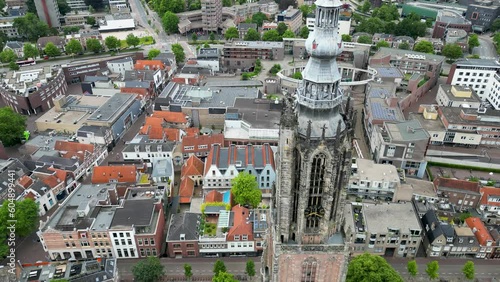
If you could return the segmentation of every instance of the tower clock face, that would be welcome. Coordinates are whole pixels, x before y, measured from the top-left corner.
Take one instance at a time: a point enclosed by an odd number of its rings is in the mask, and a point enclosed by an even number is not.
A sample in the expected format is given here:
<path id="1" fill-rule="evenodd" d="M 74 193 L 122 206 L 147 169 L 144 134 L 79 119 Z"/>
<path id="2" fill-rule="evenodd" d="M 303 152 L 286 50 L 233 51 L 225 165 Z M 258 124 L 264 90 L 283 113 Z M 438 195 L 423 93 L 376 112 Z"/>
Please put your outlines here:
<path id="1" fill-rule="evenodd" d="M 325 211 L 323 207 L 319 206 L 310 206 L 305 209 L 305 216 L 308 218 L 312 217 L 321 218 L 325 215 Z"/>

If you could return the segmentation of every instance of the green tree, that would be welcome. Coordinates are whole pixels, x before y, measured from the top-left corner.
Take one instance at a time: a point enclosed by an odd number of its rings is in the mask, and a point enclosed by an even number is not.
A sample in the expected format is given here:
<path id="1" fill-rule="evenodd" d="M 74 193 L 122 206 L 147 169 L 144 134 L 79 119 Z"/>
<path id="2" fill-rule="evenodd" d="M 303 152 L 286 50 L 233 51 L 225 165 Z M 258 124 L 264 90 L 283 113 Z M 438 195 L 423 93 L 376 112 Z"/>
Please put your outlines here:
<path id="1" fill-rule="evenodd" d="M 344 34 L 340 37 L 342 37 L 342 41 L 345 42 L 352 42 L 352 38 L 351 36 L 347 34 Z"/>
<path id="2" fill-rule="evenodd" d="M 71 7 L 68 5 L 66 0 L 57 0 L 57 4 L 59 9 L 60 14 L 64 16 L 65 15 L 71 11 Z"/>
<path id="3" fill-rule="evenodd" d="M 225 272 L 221 272 L 217 274 L 212 278 L 212 282 L 238 282 L 238 280 L 236 280 L 232 274 Z"/>
<path id="4" fill-rule="evenodd" d="M 210 39 L 211 43 L 214 43 L 216 38 L 215 34 L 212 32 L 211 32 L 209 36 L 209 41 Z"/>
<path id="5" fill-rule="evenodd" d="M 439 268 L 439 266 L 438 261 L 432 261 L 427 264 L 426 272 L 430 279 L 433 280 L 438 278 L 439 276 L 439 272 L 438 274 Z"/>
<path id="6" fill-rule="evenodd" d="M 356 27 L 356 31 L 361 32 L 366 32 L 372 34 L 378 33 L 382 33 L 386 32 L 386 23 L 379 18 L 372 17 L 364 20 Z"/>
<path id="7" fill-rule="evenodd" d="M 299 32 L 299 36 L 302 38 L 307 38 L 309 34 L 309 28 L 307 26 L 303 26 L 300 30 Z"/>
<path id="8" fill-rule="evenodd" d="M 49 34 L 49 28 L 47 24 L 39 20 L 37 16 L 31 13 L 28 13 L 24 16 L 15 18 L 13 25 L 18 31 L 19 35 L 25 38 L 30 41 L 35 42 L 38 38 L 46 36 Z"/>
<path id="9" fill-rule="evenodd" d="M 286 31 L 288 30 L 288 26 L 283 22 L 279 22 L 277 28 L 278 29 L 276 29 L 279 34 L 279 35 L 283 35 L 285 32 Z"/>
<path id="10" fill-rule="evenodd" d="M 370 11 L 371 7 L 371 5 L 369 1 L 367 0 L 365 0 L 362 5 L 358 7 L 359 9 L 362 13 L 366 13 Z"/>
<path id="11" fill-rule="evenodd" d="M 24 57 L 27 58 L 31 58 L 36 59 L 34 58 L 38 57 L 39 53 L 38 49 L 33 45 L 29 43 L 25 43 L 27 44 L 24 44 L 23 49 Z"/>
<path id="12" fill-rule="evenodd" d="M 260 40 L 260 34 L 255 29 L 251 28 L 249 29 L 248 29 L 246 34 L 245 35 L 244 40 L 247 41 L 256 41 Z"/>
<path id="13" fill-rule="evenodd" d="M 407 269 L 409 273 L 412 277 L 416 277 L 416 276 L 418 273 L 418 266 L 415 260 L 409 260 L 407 264 Z"/>
<path id="14" fill-rule="evenodd" d="M 16 71 L 20 69 L 19 65 L 16 62 L 12 61 L 10 61 L 8 66 L 10 70 L 12 70 Z"/>
<path id="15" fill-rule="evenodd" d="M 251 73 L 246 72 L 242 73 L 242 75 L 241 80 L 245 81 L 250 79 L 251 75 L 249 74 Z"/>
<path id="16" fill-rule="evenodd" d="M 469 212 L 462 212 L 459 216 L 460 222 L 463 223 L 464 223 L 466 219 L 472 216 L 473 215 Z"/>
<path id="17" fill-rule="evenodd" d="M 105 38 L 105 46 L 110 50 L 114 50 L 118 49 L 121 45 L 120 40 L 114 36 L 109 36 Z"/>
<path id="18" fill-rule="evenodd" d="M 93 53 L 97 53 L 101 52 L 103 47 L 99 40 L 98 39 L 90 38 L 91 39 L 87 39 L 86 44 L 87 50 L 93 52 Z"/>
<path id="19" fill-rule="evenodd" d="M 409 50 L 410 48 L 410 47 L 409 43 L 405 42 L 403 42 L 399 44 L 398 48 L 404 50 Z"/>
<path id="20" fill-rule="evenodd" d="M 457 44 L 447 44 L 443 47 L 442 51 L 442 55 L 443 55 L 448 58 L 454 60 L 462 57 L 463 55 L 463 53 L 461 47 Z"/>
<path id="21" fill-rule="evenodd" d="M 87 24 L 92 26 L 96 25 L 96 21 L 95 17 L 91 17 L 91 16 L 87 18 L 86 21 Z"/>
<path id="22" fill-rule="evenodd" d="M 104 4 L 102 0 L 85 0 L 85 4 L 88 6 L 92 6 L 95 9 L 102 9 L 104 8 Z"/>
<path id="23" fill-rule="evenodd" d="M 471 280 L 473 280 L 475 276 L 475 267 L 473 262 L 471 261 L 467 261 L 462 269 L 463 274 L 465 275 L 466 279 Z"/>
<path id="24" fill-rule="evenodd" d="M 500 18 L 496 18 L 498 19 L 495 19 L 491 26 L 491 31 L 495 32 L 496 31 L 500 30 Z"/>
<path id="25" fill-rule="evenodd" d="M 126 38 L 126 42 L 128 46 L 133 46 L 134 48 L 140 44 L 140 38 L 131 33 L 129 34 L 128 34 Z"/>
<path id="26" fill-rule="evenodd" d="M 468 43 L 469 51 L 472 52 L 473 48 L 481 46 L 480 45 L 479 39 L 477 34 L 472 34 L 469 36 Z"/>
<path id="27" fill-rule="evenodd" d="M 421 41 L 420 41 L 414 45 L 414 51 L 419 52 L 431 54 L 434 54 L 434 47 L 432 43 L 428 41 L 424 40 L 423 40 Z"/>
<path id="28" fill-rule="evenodd" d="M 198 37 L 196 33 L 197 32 L 193 32 L 191 38 L 192 41 L 195 42 L 197 41 Z"/>
<path id="29" fill-rule="evenodd" d="M 258 12 L 252 15 L 252 22 L 257 24 L 258 27 L 261 27 L 264 21 L 268 19 L 266 15 L 261 12 Z"/>
<path id="30" fill-rule="evenodd" d="M 372 37 L 364 35 L 363 35 L 359 37 L 358 38 L 357 42 L 359 43 L 368 44 L 372 44 Z"/>
<path id="31" fill-rule="evenodd" d="M 75 39 L 72 39 L 66 44 L 65 49 L 66 53 L 69 54 L 76 55 L 74 54 L 79 54 L 83 52 L 83 49 L 81 44 L 79 40 Z"/>
<path id="32" fill-rule="evenodd" d="M 400 16 L 396 5 L 392 4 L 385 4 L 378 8 L 375 8 L 372 13 L 372 17 L 376 17 L 381 19 L 384 21 L 389 21 L 398 20 Z"/>
<path id="33" fill-rule="evenodd" d="M 180 44 L 176 43 L 177 44 L 172 44 L 171 49 L 174 54 L 177 64 L 184 62 L 185 58 L 185 53 L 183 48 Z"/>
<path id="34" fill-rule="evenodd" d="M 377 41 L 376 48 L 379 49 L 382 47 L 386 47 L 386 48 L 390 47 L 390 44 L 384 40 L 380 40 L 378 43 Z"/>
<path id="35" fill-rule="evenodd" d="M 261 201 L 262 191 L 259 189 L 258 184 L 254 176 L 245 172 L 240 172 L 232 181 L 232 186 L 231 191 L 234 195 L 235 201 L 238 204 L 245 205 L 249 205 L 255 208 Z"/>
<path id="36" fill-rule="evenodd" d="M 246 267 L 245 272 L 250 278 L 254 277 L 256 273 L 255 269 L 255 265 L 253 260 L 249 259 L 248 259 L 246 263 Z"/>
<path id="37" fill-rule="evenodd" d="M 161 263 L 160 259 L 156 257 L 149 257 L 140 261 L 132 267 L 132 272 L 135 281 L 148 282 L 152 282 L 161 281 L 162 277 L 165 273 L 164 267 Z"/>
<path id="38" fill-rule="evenodd" d="M 88 11 L 91 13 L 95 13 L 95 10 L 92 5 L 89 5 L 88 7 Z"/>
<path id="39" fill-rule="evenodd" d="M 295 38 L 295 34 L 294 32 L 290 30 L 286 30 L 284 34 L 283 32 L 282 38 Z"/>
<path id="40" fill-rule="evenodd" d="M 399 274 L 391 267 L 383 257 L 366 253 L 361 255 L 354 257 L 351 261 L 348 266 L 346 282 L 373 281 L 380 281 L 403 282 L 403 280 Z"/>
<path id="41" fill-rule="evenodd" d="M 0 208 L 0 222 L 6 223 L 10 220 L 17 220 L 16 225 L 15 234 L 19 237 L 26 237 L 36 230 L 39 218 L 38 215 L 38 205 L 31 199 L 24 199 L 24 200 L 14 202 L 15 206 L 14 218 L 11 217 L 11 207 L 9 207 L 9 201 L 4 201 Z M 7 239 L 10 232 L 7 228 L 7 224 L 0 224 L 0 257 L 5 257 L 8 253 L 9 249 Z M 3 109 L 0 109 L 0 119 L 2 122 L 0 125 L 0 136 L 3 129 L 4 125 L 12 126 L 10 120 L 4 122 L 2 115 Z M 22 115 L 21 117 L 25 119 Z"/>
<path id="42" fill-rule="evenodd" d="M 224 36 L 225 36 L 225 39 L 228 40 L 235 38 L 239 38 L 239 33 L 237 28 L 235 27 L 231 27 L 227 29 Z"/>
<path id="43" fill-rule="evenodd" d="M 425 21 L 427 28 L 431 28 L 433 25 L 433 19 L 431 18 L 427 18 Z"/>
<path id="44" fill-rule="evenodd" d="M 218 259 L 215 263 L 214 265 L 213 272 L 216 277 L 219 273 L 226 272 L 227 270 L 225 265 L 224 262 Z"/>
<path id="45" fill-rule="evenodd" d="M 297 79 L 303 79 L 303 77 L 301 73 L 302 72 L 295 72 L 292 76 L 292 78 Z"/>
<path id="46" fill-rule="evenodd" d="M 269 73 L 273 74 L 271 75 L 276 75 L 281 69 L 281 65 L 279 64 L 274 64 L 269 71 Z"/>
<path id="47" fill-rule="evenodd" d="M 161 53 L 161 51 L 157 49 L 151 49 L 148 53 L 148 58 L 149 60 L 153 60 L 156 57 Z"/>
<path id="48" fill-rule="evenodd" d="M 168 11 L 163 15 L 162 20 L 162 24 L 165 31 L 169 34 L 178 32 L 178 28 L 179 20 L 178 16 L 172 12 Z"/>
<path id="49" fill-rule="evenodd" d="M 417 15 L 416 18 L 413 14 L 408 17 L 405 18 L 398 23 L 395 27 L 393 33 L 398 36 L 409 36 L 415 38 L 425 36 L 426 30 L 427 28 L 426 23 L 420 21 L 420 19 Z M 387 30 L 387 26 L 386 24 L 386 28 Z"/>
<path id="50" fill-rule="evenodd" d="M 44 50 L 45 55 L 49 56 L 50 57 L 55 57 L 61 55 L 61 51 L 56 45 L 51 42 L 48 42 L 45 47 Z"/>
<path id="51" fill-rule="evenodd" d="M 0 61 L 3 63 L 15 62 L 17 60 L 17 56 L 13 50 L 9 49 L 6 49 L 1 52 L 0 53 Z"/>
<path id="52" fill-rule="evenodd" d="M 223 7 L 231 7 L 233 5 L 232 0 L 224 0 L 222 1 Z"/>
<path id="53" fill-rule="evenodd" d="M 210 48 L 210 46 L 206 41 L 203 46 L 203 48 Z"/>
<path id="54" fill-rule="evenodd" d="M 190 281 L 192 276 L 193 276 L 192 270 L 192 266 L 191 265 L 186 263 L 185 265 L 184 263 L 184 274 L 186 278 L 187 278 L 189 282 Z"/>
<path id="55" fill-rule="evenodd" d="M 269 30 L 263 33 L 262 37 L 262 41 L 282 41 L 282 37 L 279 34 L 277 30 L 271 29 L 273 30 Z"/>

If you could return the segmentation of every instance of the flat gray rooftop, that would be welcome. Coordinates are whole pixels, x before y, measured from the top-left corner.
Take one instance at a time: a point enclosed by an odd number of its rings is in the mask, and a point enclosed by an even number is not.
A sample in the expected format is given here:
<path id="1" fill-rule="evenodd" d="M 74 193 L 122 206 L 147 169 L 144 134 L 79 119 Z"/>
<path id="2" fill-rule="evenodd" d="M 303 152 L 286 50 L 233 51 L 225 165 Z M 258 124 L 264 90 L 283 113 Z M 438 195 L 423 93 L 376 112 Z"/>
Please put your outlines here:
<path id="1" fill-rule="evenodd" d="M 140 199 L 138 200 L 126 200 L 122 208 L 118 208 L 112 221 L 111 225 L 112 227 L 127 226 L 146 226 L 150 225 L 153 217 L 154 209 L 154 199 Z"/>
<path id="2" fill-rule="evenodd" d="M 178 105 L 183 107 L 206 108 L 222 108 L 233 107 L 235 102 L 236 98 L 248 98 L 253 99 L 258 98 L 260 92 L 258 88 L 236 87 L 199 87 L 187 85 L 179 85 L 178 90 L 175 86 L 168 95 L 172 100 L 171 105 Z M 200 103 L 194 107 L 193 102 Z"/>
<path id="3" fill-rule="evenodd" d="M 455 62 L 457 65 L 458 66 L 467 66 L 486 67 L 492 67 L 498 69 L 500 69 L 500 63 L 499 61 L 483 59 L 462 59 L 464 60 L 459 60 Z"/>
<path id="4" fill-rule="evenodd" d="M 393 141 L 415 141 L 427 139 L 429 138 L 429 134 L 422 127 L 418 120 L 410 120 L 405 122 L 388 124 L 387 123 L 386 127 Z"/>
<path id="5" fill-rule="evenodd" d="M 262 82 L 258 80 L 248 80 L 244 81 L 240 80 L 212 80 L 207 82 L 204 86 L 207 87 L 260 87 L 262 86 Z"/>
<path id="6" fill-rule="evenodd" d="M 412 203 L 408 202 L 406 203 L 384 203 L 375 205 L 373 204 L 363 204 L 362 210 L 365 218 L 365 224 L 367 231 L 372 234 L 383 234 L 388 233 L 388 228 L 400 229 L 400 232 L 409 233 L 410 229 L 421 230 L 420 222 L 416 214 Z"/>
<path id="7" fill-rule="evenodd" d="M 117 115 L 127 108 L 133 103 L 137 96 L 136 94 L 125 94 L 117 93 L 111 97 L 88 118 L 88 120 L 101 121 L 106 121 L 110 122 L 117 118 Z"/>
<path id="8" fill-rule="evenodd" d="M 251 124 L 253 128 L 280 129 L 278 124 L 280 120 L 281 114 L 281 110 L 271 110 L 270 106 L 274 103 L 273 101 L 264 99 L 256 99 L 236 98 L 234 105 L 234 109 L 237 109 L 239 114 L 241 115 L 241 119 Z"/>
<path id="9" fill-rule="evenodd" d="M 443 124 L 441 120 L 438 118 L 434 120 L 430 119 L 424 119 L 423 114 L 415 113 L 410 113 L 408 117 L 409 120 L 418 120 L 419 122 L 425 130 L 430 131 L 446 131 L 446 129 Z"/>

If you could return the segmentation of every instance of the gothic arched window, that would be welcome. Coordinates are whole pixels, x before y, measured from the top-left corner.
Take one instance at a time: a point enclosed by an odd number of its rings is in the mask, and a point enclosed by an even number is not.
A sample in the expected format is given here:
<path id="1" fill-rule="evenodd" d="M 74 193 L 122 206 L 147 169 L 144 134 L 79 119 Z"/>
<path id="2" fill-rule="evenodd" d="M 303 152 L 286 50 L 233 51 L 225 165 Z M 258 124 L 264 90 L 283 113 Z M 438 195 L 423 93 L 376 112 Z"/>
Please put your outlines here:
<path id="1" fill-rule="evenodd" d="M 315 258 L 309 257 L 302 263 L 302 269 L 301 282 L 315 282 L 316 280 L 316 275 L 318 263 L 317 262 Z"/>

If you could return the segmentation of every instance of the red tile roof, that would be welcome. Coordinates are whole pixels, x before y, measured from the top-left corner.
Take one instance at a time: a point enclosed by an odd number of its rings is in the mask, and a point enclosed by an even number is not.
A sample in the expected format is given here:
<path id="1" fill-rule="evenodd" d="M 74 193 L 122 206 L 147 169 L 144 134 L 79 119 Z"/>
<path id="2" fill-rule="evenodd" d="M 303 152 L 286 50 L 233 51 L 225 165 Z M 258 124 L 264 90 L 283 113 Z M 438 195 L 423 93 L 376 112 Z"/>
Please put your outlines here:
<path id="1" fill-rule="evenodd" d="M 115 180 L 119 183 L 136 183 L 137 178 L 137 174 L 136 167 L 132 165 L 126 165 L 122 166 L 96 166 L 93 171 L 92 178 L 92 184 L 106 183 L 110 183 L 110 180 Z"/>
<path id="2" fill-rule="evenodd" d="M 44 183 L 50 187 L 51 189 L 55 187 L 61 183 L 61 182 L 62 181 L 55 176 L 52 175 L 45 177 L 41 179 L 43 183 Z"/>
<path id="3" fill-rule="evenodd" d="M 496 201 L 489 201 L 489 197 L 491 196 L 492 197 L 500 198 L 500 188 L 490 187 L 482 187 L 480 191 L 481 191 L 481 200 L 480 204 L 482 205 L 495 206 L 500 207 L 500 202 Z"/>
<path id="4" fill-rule="evenodd" d="M 94 152 L 94 146 L 91 144 L 85 144 L 76 142 L 62 141 L 56 141 L 55 146 L 54 144 L 54 149 L 60 152 L 61 156 L 61 157 L 70 159 L 68 158 L 77 157 L 80 161 L 84 161 L 86 154 L 90 154 Z"/>
<path id="5" fill-rule="evenodd" d="M 253 241 L 253 232 L 252 223 L 247 221 L 247 217 L 248 217 L 250 212 L 247 208 L 237 205 L 232 208 L 231 210 L 234 216 L 234 222 L 233 227 L 231 227 L 228 233 L 228 241 L 234 241 L 234 235 L 248 235 L 248 241 Z"/>
<path id="6" fill-rule="evenodd" d="M 192 180 L 188 177 L 184 177 L 181 181 L 179 191 L 179 196 L 180 200 L 178 201 L 182 204 L 183 203 L 191 203 L 191 201 L 194 191 L 194 181 Z"/>
<path id="7" fill-rule="evenodd" d="M 214 134 L 210 135 L 201 135 L 189 136 L 185 136 L 182 141 L 182 149 L 183 153 L 193 153 L 210 151 L 212 146 L 212 144 L 220 144 L 222 147 L 224 144 L 224 135 L 222 134 Z M 195 150 L 184 151 L 184 147 L 186 147 L 187 146 L 193 146 Z M 207 145 L 207 148 L 203 149 L 199 149 L 198 146 L 200 145 Z"/>
<path id="8" fill-rule="evenodd" d="M 30 191 L 30 192 L 27 193 L 24 197 L 24 198 L 28 198 L 34 200 L 36 199 L 36 197 L 34 193 Z"/>
<path id="9" fill-rule="evenodd" d="M 458 190 L 464 190 L 479 193 L 480 191 L 480 183 L 478 182 L 473 182 L 465 180 L 454 179 L 448 178 L 443 178 L 439 177 L 434 180 L 434 185 L 436 190 L 442 187 L 443 188 L 450 188 Z"/>
<path id="10" fill-rule="evenodd" d="M 486 246 L 488 242 L 489 241 L 493 242 L 494 241 L 483 222 L 479 218 L 475 217 L 470 217 L 465 220 L 465 221 L 468 226 L 472 229 L 477 239 L 481 246 Z"/>
<path id="11" fill-rule="evenodd" d="M 33 179 L 30 177 L 26 175 L 23 175 L 18 181 L 19 185 L 26 189 L 27 188 L 33 184 Z"/>
<path id="12" fill-rule="evenodd" d="M 186 136 L 194 136 L 199 135 L 199 128 L 191 127 L 193 128 L 188 128 L 184 129 L 184 130 L 186 134 Z"/>
<path id="13" fill-rule="evenodd" d="M 180 112 L 160 111 L 154 111 L 152 115 L 154 117 L 163 118 L 166 122 L 173 123 L 187 123 L 186 115 L 184 113 Z"/>
<path id="14" fill-rule="evenodd" d="M 159 69 L 164 70 L 165 68 L 165 66 L 161 60 L 137 60 L 135 66 L 134 64 L 134 69 L 137 70 L 143 70 L 147 69 L 154 70 Z"/>
<path id="15" fill-rule="evenodd" d="M 223 194 L 215 190 L 211 190 L 205 197 L 204 202 L 208 203 L 209 202 L 222 202 L 223 200 Z"/>
<path id="16" fill-rule="evenodd" d="M 180 133 L 181 133 L 180 129 L 172 128 L 164 128 L 164 130 L 163 130 L 166 135 L 166 139 L 170 141 L 179 141 L 180 139 Z"/>
<path id="17" fill-rule="evenodd" d="M 181 169 L 181 177 L 188 176 L 203 176 L 203 172 L 204 164 L 199 158 L 194 155 L 193 155 L 188 158 L 188 159 L 183 165 Z"/>

